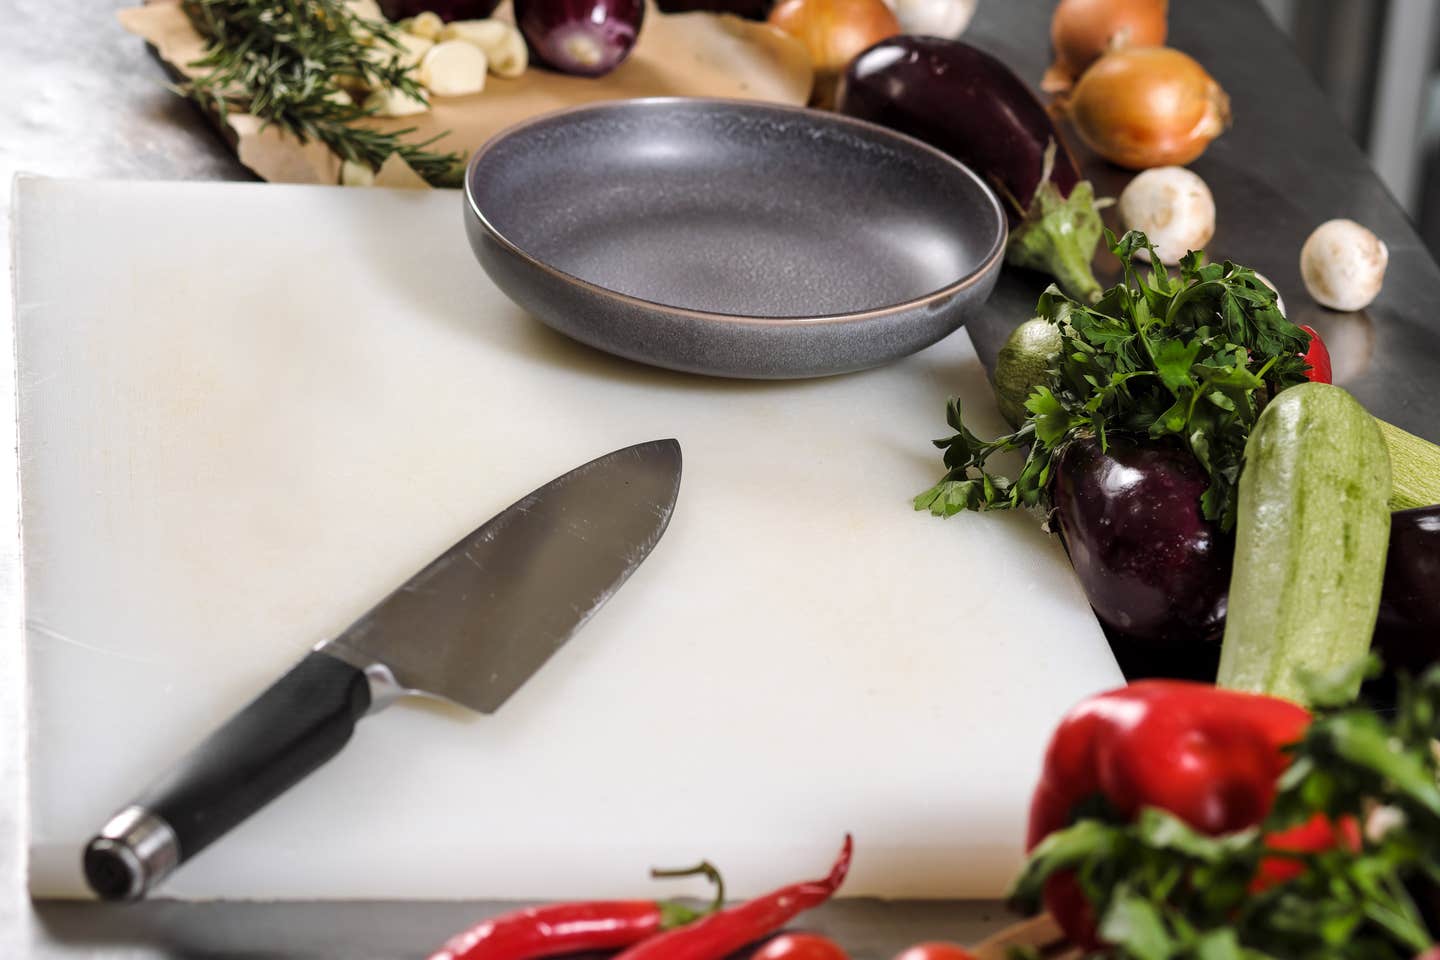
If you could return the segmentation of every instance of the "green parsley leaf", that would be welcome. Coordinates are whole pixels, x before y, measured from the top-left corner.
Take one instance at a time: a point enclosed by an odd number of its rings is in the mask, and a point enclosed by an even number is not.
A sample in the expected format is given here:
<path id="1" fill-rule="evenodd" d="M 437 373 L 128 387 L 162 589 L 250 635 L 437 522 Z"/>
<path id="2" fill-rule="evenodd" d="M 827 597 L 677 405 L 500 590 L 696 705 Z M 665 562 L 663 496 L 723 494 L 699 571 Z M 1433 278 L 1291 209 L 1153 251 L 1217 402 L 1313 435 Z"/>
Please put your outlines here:
<path id="1" fill-rule="evenodd" d="M 1274 394 L 1307 380 L 1303 358 L 1310 337 L 1279 314 L 1276 294 L 1249 269 L 1232 263 L 1206 263 L 1199 252 L 1187 255 L 1174 279 L 1162 268 L 1146 235 L 1133 230 L 1118 239 L 1107 231 L 1107 243 L 1124 264 L 1124 279 L 1091 304 L 1070 298 L 1053 284 L 1038 300 L 1037 315 L 1058 328 L 1062 344 L 1054 366 L 1024 402 L 1029 416 L 1015 433 L 986 442 L 964 428 L 957 401 L 950 402 L 947 419 L 955 435 L 935 442 L 943 451 L 947 472 L 938 485 L 915 499 L 915 507 L 948 517 L 962 511 L 1047 505 L 1052 456 L 1074 437 L 1123 435 L 1144 442 L 1180 444 L 1190 451 L 1211 479 L 1200 505 L 1206 517 L 1232 530 L 1236 512 L 1236 491 L 1248 436 L 1262 408 Z M 984 470 L 989 454 L 1030 447 L 1025 466 L 1014 482 Z M 1149 249 L 1152 265 L 1144 275 L 1136 268 L 1135 253 Z"/>

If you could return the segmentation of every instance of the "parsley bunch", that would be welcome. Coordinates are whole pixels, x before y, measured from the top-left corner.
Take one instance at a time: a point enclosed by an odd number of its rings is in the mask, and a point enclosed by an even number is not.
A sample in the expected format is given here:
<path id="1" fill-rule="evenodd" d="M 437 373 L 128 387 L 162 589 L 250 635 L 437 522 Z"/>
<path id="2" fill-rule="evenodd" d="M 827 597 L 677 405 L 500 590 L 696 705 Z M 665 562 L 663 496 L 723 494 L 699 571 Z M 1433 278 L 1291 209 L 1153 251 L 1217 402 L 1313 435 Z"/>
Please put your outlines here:
<path id="1" fill-rule="evenodd" d="M 1409 960 L 1432 945 L 1434 938 L 1412 896 L 1414 889 L 1440 889 L 1440 773 L 1431 741 L 1440 736 L 1440 666 L 1413 682 L 1403 678 L 1396 712 L 1392 717 L 1346 701 L 1363 663 L 1312 688 L 1318 713 L 1301 741 L 1292 748 L 1294 760 L 1279 782 L 1276 803 L 1260 827 L 1218 837 L 1199 834 L 1170 814 L 1150 807 L 1132 825 L 1087 818 L 1047 838 L 1035 850 L 1016 884 L 1014 897 L 1021 906 L 1037 906 L 1047 878 L 1059 871 L 1073 871 L 1098 919 L 1099 936 L 1110 947 L 1091 956 L 1122 960 Z M 1265 845 L 1266 836 L 1312 820 L 1318 814 L 1368 824 L 1358 850 L 1341 845 L 1321 851 L 1283 854 Z M 1280 857 L 1298 860 L 1305 868 L 1294 878 L 1256 893 L 1251 883 L 1262 860 Z"/>
<path id="2" fill-rule="evenodd" d="M 1180 264 L 1178 280 L 1167 275 L 1145 234 L 1133 230 L 1118 240 L 1107 230 L 1107 244 L 1124 265 L 1124 278 L 1091 306 L 1069 298 L 1053 285 L 1040 298 L 1036 314 L 1059 328 L 1062 345 L 1054 367 L 1046 371 L 1046 383 L 1035 387 L 1025 404 L 1029 416 L 1014 434 L 983 441 L 964 427 L 959 400 L 950 400 L 946 420 L 957 433 L 934 443 L 943 450 L 946 473 L 939 483 L 915 499 L 915 507 L 945 517 L 961 511 L 1042 505 L 1046 500 L 1053 456 L 1071 437 L 1093 435 L 1104 446 L 1110 433 L 1184 445 L 1208 473 L 1211 483 L 1201 500 L 1204 515 L 1231 530 L 1235 520 L 1237 484 L 1246 441 L 1264 403 L 1285 388 L 1305 382 L 1308 335 L 1278 312 L 1276 294 L 1248 268 L 1230 262 L 1205 264 L 1202 252 L 1190 252 Z M 1030 447 L 1020 475 L 1014 480 L 987 472 L 984 465 L 992 454 Z M 1145 278 L 1136 270 L 1134 253 L 1148 249 L 1152 266 Z"/>

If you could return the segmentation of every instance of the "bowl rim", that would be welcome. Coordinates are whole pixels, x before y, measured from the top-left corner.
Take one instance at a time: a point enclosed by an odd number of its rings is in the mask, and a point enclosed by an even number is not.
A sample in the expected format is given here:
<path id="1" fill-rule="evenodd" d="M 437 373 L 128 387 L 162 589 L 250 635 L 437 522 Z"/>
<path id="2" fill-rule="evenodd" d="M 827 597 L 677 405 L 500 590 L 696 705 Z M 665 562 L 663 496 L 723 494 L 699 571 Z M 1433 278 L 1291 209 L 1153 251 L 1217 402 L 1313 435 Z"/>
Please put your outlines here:
<path id="1" fill-rule="evenodd" d="M 764 326 L 846 324 L 909 312 L 960 292 L 986 278 L 1004 254 L 1009 236 L 1008 218 L 995 191 L 969 167 L 947 153 L 919 139 L 872 122 L 829 111 L 815 110 L 807 107 L 738 98 L 666 96 L 593 101 L 554 110 L 519 121 L 499 131 L 474 152 L 466 164 L 463 187 L 466 208 L 488 234 L 508 252 L 561 281 L 578 286 L 595 295 L 630 306 L 699 319 Z M 492 224 L 480 208 L 472 189 L 476 171 L 489 153 L 505 141 L 534 127 L 574 115 L 619 110 L 648 110 L 679 107 L 725 107 L 786 114 L 855 128 L 871 134 L 900 141 L 910 148 L 929 154 L 966 175 L 989 201 L 998 228 L 988 251 L 971 271 L 945 286 L 910 299 L 873 308 L 838 313 L 794 316 L 765 316 L 702 310 L 630 295 L 568 273 L 523 249 Z"/>

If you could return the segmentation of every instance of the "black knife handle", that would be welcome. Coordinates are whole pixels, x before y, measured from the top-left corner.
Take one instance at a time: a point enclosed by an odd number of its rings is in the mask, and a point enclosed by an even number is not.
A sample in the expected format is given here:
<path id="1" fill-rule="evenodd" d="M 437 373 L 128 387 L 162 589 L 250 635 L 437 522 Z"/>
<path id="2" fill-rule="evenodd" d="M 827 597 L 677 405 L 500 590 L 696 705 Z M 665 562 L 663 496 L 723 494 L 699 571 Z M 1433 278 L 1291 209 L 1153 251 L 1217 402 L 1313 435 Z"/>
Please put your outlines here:
<path id="1" fill-rule="evenodd" d="M 210 736 L 117 816 L 86 846 L 83 864 L 87 880 L 97 895 L 106 900 L 139 899 L 173 870 L 337 754 L 351 737 L 356 722 L 372 704 L 369 682 L 364 671 L 322 652 L 312 652 Z"/>

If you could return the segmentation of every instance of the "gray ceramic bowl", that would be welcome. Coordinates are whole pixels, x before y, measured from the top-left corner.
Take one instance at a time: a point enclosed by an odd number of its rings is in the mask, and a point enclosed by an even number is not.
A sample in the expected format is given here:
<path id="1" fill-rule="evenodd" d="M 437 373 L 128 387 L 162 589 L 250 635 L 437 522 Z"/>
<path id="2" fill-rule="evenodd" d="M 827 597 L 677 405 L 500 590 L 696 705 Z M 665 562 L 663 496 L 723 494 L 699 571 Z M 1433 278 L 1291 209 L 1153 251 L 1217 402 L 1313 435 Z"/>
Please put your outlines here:
<path id="1" fill-rule="evenodd" d="M 594 347 L 649 364 L 710 375 L 751 378 L 788 378 L 835 374 L 878 365 L 922 349 L 954 331 L 988 297 L 997 277 L 1007 236 L 1006 218 L 994 194 L 965 166 L 927 145 L 871 124 L 832 114 L 749 102 L 673 98 L 606 102 L 558 112 L 517 125 L 488 142 L 470 160 L 465 181 L 467 233 L 480 264 L 506 294 L 549 326 Z"/>

